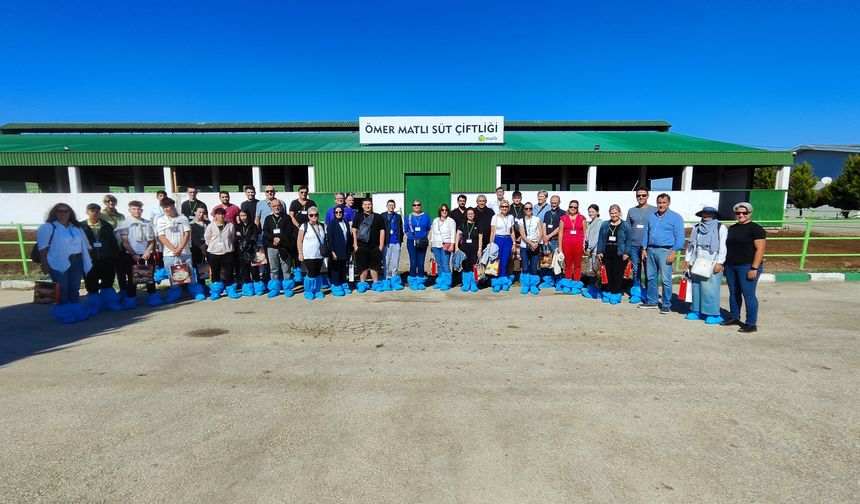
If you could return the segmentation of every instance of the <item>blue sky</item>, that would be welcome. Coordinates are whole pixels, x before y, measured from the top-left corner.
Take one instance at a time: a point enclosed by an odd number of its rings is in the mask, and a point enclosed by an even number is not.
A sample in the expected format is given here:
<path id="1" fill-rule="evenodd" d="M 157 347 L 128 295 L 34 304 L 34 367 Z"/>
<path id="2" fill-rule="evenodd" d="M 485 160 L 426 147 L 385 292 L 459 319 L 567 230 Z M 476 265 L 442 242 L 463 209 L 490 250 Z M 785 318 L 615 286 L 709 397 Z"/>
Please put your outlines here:
<path id="1" fill-rule="evenodd" d="M 860 143 L 859 2 L 737 2 L 733 1 L 631 2 L 314 2 L 122 1 L 0 1 L 2 45 L 0 69 L 0 122 L 355 120 L 361 115 L 503 115 L 510 120 L 662 119 L 671 122 L 675 132 L 770 148 L 789 148 L 801 143 Z"/>

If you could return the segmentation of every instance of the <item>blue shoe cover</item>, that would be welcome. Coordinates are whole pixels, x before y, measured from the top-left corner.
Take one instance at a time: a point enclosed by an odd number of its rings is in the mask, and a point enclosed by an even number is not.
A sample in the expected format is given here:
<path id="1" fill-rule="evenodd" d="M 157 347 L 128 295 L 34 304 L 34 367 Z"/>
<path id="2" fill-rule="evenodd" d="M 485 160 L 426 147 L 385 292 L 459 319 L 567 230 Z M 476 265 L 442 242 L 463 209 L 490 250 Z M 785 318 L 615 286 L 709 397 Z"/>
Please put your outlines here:
<path id="1" fill-rule="evenodd" d="M 575 295 L 579 295 L 583 289 L 574 287 L 570 289 L 570 294 Z"/>
<path id="2" fill-rule="evenodd" d="M 180 286 L 172 286 L 167 289 L 166 294 L 164 300 L 167 303 L 172 303 L 177 302 L 180 298 L 182 294 L 182 290 Z"/>
<path id="3" fill-rule="evenodd" d="M 571 288 L 576 288 L 581 290 L 584 286 L 584 283 L 580 281 L 574 281 L 576 280 L 572 281 Z"/>
<path id="4" fill-rule="evenodd" d="M 470 288 L 470 282 L 472 278 L 472 276 L 470 275 L 464 274 L 462 278 L 462 282 L 461 291 L 464 292 L 468 292 Z"/>
<path id="5" fill-rule="evenodd" d="M 164 301 L 157 292 L 147 295 L 147 305 L 151 307 L 163 305 Z"/>
<path id="6" fill-rule="evenodd" d="M 293 271 L 293 279 L 296 283 L 301 282 L 302 282 L 304 277 L 303 277 L 302 273 L 301 268 L 294 268 Z"/>
<path id="7" fill-rule="evenodd" d="M 87 308 L 89 316 L 94 316 L 102 312 L 104 308 L 103 298 L 98 294 L 89 294 L 86 296 L 87 300 Z"/>
<path id="8" fill-rule="evenodd" d="M 349 289 L 349 284 L 345 282 L 341 286 L 343 290 L 344 295 L 351 294 L 352 292 L 350 288 Z"/>
<path id="9" fill-rule="evenodd" d="M 385 279 L 380 281 L 382 289 L 382 291 L 391 291 L 393 287 L 391 282 L 389 279 Z"/>
<path id="10" fill-rule="evenodd" d="M 453 273 L 447 272 L 442 274 L 442 285 L 440 290 L 445 291 L 450 290 L 453 282 Z"/>
<path id="11" fill-rule="evenodd" d="M 111 311 L 120 311 L 122 308 L 119 302 L 117 292 L 112 288 L 103 288 L 99 294 L 102 298 L 103 306 L 107 309 Z"/>
<path id="12" fill-rule="evenodd" d="M 266 290 L 265 283 L 261 281 L 257 281 L 253 283 L 253 291 L 254 295 L 259 296 L 265 294 Z"/>
<path id="13" fill-rule="evenodd" d="M 197 282 L 195 282 L 188 285 L 188 289 L 189 293 L 193 296 L 195 300 L 201 301 L 206 299 L 206 296 L 204 292 L 204 286 Z"/>
<path id="14" fill-rule="evenodd" d="M 692 311 L 685 315 L 685 320 L 699 320 L 701 319 L 699 313 L 694 311 Z"/>
<path id="15" fill-rule="evenodd" d="M 581 293 L 583 297 L 588 299 L 592 299 L 594 298 L 594 294 L 592 292 L 593 285 L 588 287 L 589 288 L 583 289 Z"/>
<path id="16" fill-rule="evenodd" d="M 630 292 L 629 296 L 632 298 L 633 297 L 637 297 L 641 298 L 642 296 L 642 290 L 640 286 L 635 285 L 630 288 Z"/>
<path id="17" fill-rule="evenodd" d="M 153 279 L 154 283 L 158 284 L 165 280 L 169 279 L 169 274 L 166 268 L 159 268 L 154 271 Z"/>
<path id="18" fill-rule="evenodd" d="M 74 305 L 66 303 L 68 304 L 56 305 L 50 308 L 51 313 L 57 321 L 63 324 L 71 324 L 77 321 L 74 310 L 75 310 Z"/>
<path id="19" fill-rule="evenodd" d="M 523 296 L 529 293 L 530 283 L 530 275 L 521 272 L 520 277 L 520 281 L 521 287 L 520 292 Z"/>
<path id="20" fill-rule="evenodd" d="M 546 288 L 553 287 L 555 283 L 554 280 L 553 276 L 549 275 L 546 275 L 542 277 L 542 281 L 539 285 L 539 288 Z"/>
<path id="21" fill-rule="evenodd" d="M 333 296 L 340 297 L 344 296 L 344 292 L 342 286 L 338 285 L 332 285 L 331 288 L 331 293 Z"/>
<path id="22" fill-rule="evenodd" d="M 249 297 L 254 296 L 254 285 L 251 283 L 243 283 L 241 291 L 241 295 L 244 296 Z"/>
<path id="23" fill-rule="evenodd" d="M 629 303 L 633 304 L 637 304 L 642 302 L 641 298 L 637 296 L 635 296 L 629 298 Z"/>
<path id="24" fill-rule="evenodd" d="M 620 294 L 610 294 L 609 297 L 609 301 L 611 305 L 618 305 L 621 300 Z"/>
<path id="25" fill-rule="evenodd" d="M 531 275 L 531 279 L 529 288 L 529 292 L 533 295 L 538 295 L 539 293 L 539 286 L 538 286 L 540 279 L 541 278 L 535 275 Z"/>
<path id="26" fill-rule="evenodd" d="M 71 304 L 74 317 L 77 321 L 81 321 L 85 320 L 89 318 L 87 311 L 86 306 L 80 303 Z"/>
<path id="27" fill-rule="evenodd" d="M 238 291 L 237 290 L 237 285 L 234 283 L 229 286 L 228 286 L 226 290 L 229 298 L 232 299 L 237 299 L 242 297 L 242 293 Z"/>
<path id="28" fill-rule="evenodd" d="M 320 277 L 321 279 L 321 288 L 330 288 L 331 285 L 328 277 L 326 276 L 322 277 Z"/>
<path id="29" fill-rule="evenodd" d="M 307 300 L 314 300 L 314 294 L 313 290 L 312 279 L 306 276 L 303 281 L 303 286 L 304 290 L 303 295 Z"/>
<path id="30" fill-rule="evenodd" d="M 312 282 L 313 294 L 316 299 L 324 299 L 325 295 L 322 291 L 322 278 L 320 277 L 311 278 Z"/>
<path id="31" fill-rule="evenodd" d="M 602 292 L 601 295 L 601 301 L 604 303 L 609 303 L 610 299 L 610 294 L 607 292 Z"/>
<path id="32" fill-rule="evenodd" d="M 361 281 L 356 284 L 356 289 L 359 293 L 363 293 L 370 289 L 370 284 L 365 281 Z"/>
<path id="33" fill-rule="evenodd" d="M 280 293 L 281 281 L 277 279 L 271 279 L 268 283 L 267 288 L 269 292 L 268 292 L 267 298 L 272 298 L 277 297 Z"/>
<path id="34" fill-rule="evenodd" d="M 209 299 L 213 301 L 218 300 L 221 296 L 222 293 L 226 287 L 223 282 L 213 282 L 210 286 L 210 292 Z"/>
<path id="35" fill-rule="evenodd" d="M 719 316 L 708 316 L 705 320 L 705 324 L 711 325 L 718 324 L 719 324 L 724 321 L 723 317 Z"/>
<path id="36" fill-rule="evenodd" d="M 122 300 L 121 305 L 123 310 L 135 309 L 138 306 L 136 297 L 126 297 L 126 298 Z"/>
<path id="37" fill-rule="evenodd" d="M 381 282 L 380 281 L 376 281 L 371 283 L 371 287 L 370 290 L 376 292 L 381 292 L 382 290 Z"/>

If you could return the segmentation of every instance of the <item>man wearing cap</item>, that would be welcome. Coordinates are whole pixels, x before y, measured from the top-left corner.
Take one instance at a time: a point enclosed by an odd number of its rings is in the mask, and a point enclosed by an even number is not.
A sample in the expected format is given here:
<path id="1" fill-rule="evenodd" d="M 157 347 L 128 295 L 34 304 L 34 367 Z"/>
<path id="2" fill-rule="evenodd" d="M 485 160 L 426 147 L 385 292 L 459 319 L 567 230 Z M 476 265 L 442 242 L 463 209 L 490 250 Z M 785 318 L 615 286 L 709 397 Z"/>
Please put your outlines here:
<path id="1" fill-rule="evenodd" d="M 642 243 L 641 259 L 647 262 L 647 289 L 645 301 L 638 307 L 657 309 L 658 305 L 658 274 L 662 280 L 662 296 L 660 300 L 659 309 L 661 314 L 670 314 L 672 289 L 672 269 L 677 252 L 684 249 L 685 238 L 684 223 L 681 215 L 669 209 L 671 199 L 668 194 L 662 193 L 657 198 L 657 212 L 649 217 L 646 225 Z"/>

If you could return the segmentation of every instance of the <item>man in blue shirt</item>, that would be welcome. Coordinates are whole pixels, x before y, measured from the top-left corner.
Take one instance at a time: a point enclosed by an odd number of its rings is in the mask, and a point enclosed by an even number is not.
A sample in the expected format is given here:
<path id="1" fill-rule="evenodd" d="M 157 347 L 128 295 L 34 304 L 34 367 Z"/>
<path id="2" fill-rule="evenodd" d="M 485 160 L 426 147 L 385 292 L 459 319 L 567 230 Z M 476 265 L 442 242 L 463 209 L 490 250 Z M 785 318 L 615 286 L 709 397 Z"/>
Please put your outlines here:
<path id="1" fill-rule="evenodd" d="M 355 214 L 355 210 L 345 205 L 345 193 L 339 192 L 335 194 L 334 202 L 335 200 L 335 206 L 330 208 L 327 212 L 325 218 L 326 227 L 335 220 L 334 212 L 335 208 L 340 208 L 344 210 L 343 219 L 345 222 L 350 223 L 354 220 Z"/>
<path id="2" fill-rule="evenodd" d="M 401 215 L 395 212 L 396 202 L 393 200 L 387 200 L 387 213 L 381 214 L 386 224 L 386 238 L 384 252 L 383 273 L 384 279 L 392 279 L 399 274 L 398 270 L 404 231 L 403 222 Z"/>
<path id="3" fill-rule="evenodd" d="M 635 189 L 637 205 L 628 210 L 626 220 L 633 233 L 632 238 L 632 244 L 630 260 L 633 283 L 632 287 L 639 287 L 639 291 L 643 291 L 641 278 L 642 274 L 641 262 L 640 261 L 642 248 L 645 244 L 643 240 L 648 219 L 652 215 L 657 211 L 657 208 L 648 204 L 649 191 L 646 187 L 642 186 Z M 631 297 L 635 296 L 635 291 L 631 291 Z"/>
<path id="4" fill-rule="evenodd" d="M 661 314 L 669 314 L 671 305 L 672 285 L 672 268 L 677 252 L 684 249 L 685 239 L 684 223 L 681 215 L 669 209 L 671 199 L 668 194 L 664 193 L 657 196 L 657 212 L 651 215 L 648 219 L 643 238 L 641 256 L 643 261 L 647 260 L 647 289 L 645 301 L 639 308 L 657 308 L 658 294 L 658 287 L 657 280 L 658 274 L 662 279 L 662 297 L 660 301 L 659 309 Z"/>

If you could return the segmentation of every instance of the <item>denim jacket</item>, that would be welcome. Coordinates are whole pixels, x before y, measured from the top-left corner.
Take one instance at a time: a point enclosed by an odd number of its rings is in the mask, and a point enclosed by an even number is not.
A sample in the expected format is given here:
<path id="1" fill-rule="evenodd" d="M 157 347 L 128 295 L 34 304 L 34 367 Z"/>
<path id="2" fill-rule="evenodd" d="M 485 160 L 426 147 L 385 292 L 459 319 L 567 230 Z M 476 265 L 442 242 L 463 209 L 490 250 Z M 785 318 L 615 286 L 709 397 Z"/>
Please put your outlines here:
<path id="1" fill-rule="evenodd" d="M 621 256 L 625 254 L 631 255 L 632 239 L 632 230 L 630 226 L 627 222 L 622 220 L 619 224 L 616 235 L 618 238 L 618 255 Z M 610 221 L 606 220 L 601 224 L 598 242 L 595 253 L 603 253 L 608 239 L 609 233 Z"/>

